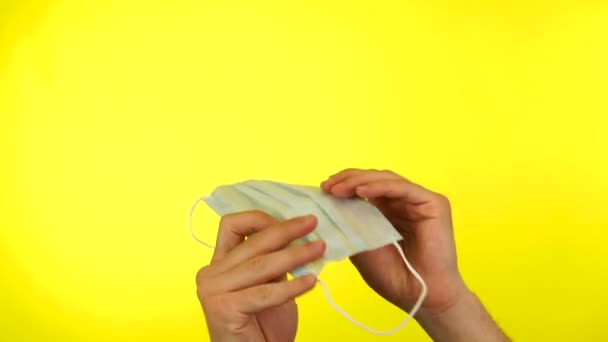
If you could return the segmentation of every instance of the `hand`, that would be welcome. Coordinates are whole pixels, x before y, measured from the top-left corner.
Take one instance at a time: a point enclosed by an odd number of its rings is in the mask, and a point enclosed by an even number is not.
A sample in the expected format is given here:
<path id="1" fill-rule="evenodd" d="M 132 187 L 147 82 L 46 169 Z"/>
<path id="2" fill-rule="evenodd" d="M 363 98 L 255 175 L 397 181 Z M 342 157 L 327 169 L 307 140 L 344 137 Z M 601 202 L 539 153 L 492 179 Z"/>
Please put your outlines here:
<path id="1" fill-rule="evenodd" d="M 468 292 L 459 272 L 452 227 L 450 204 L 446 197 L 423 188 L 390 171 L 347 169 L 332 176 L 321 184 L 323 190 L 337 197 L 348 197 L 357 196 L 366 199 L 377 207 L 404 237 L 400 244 L 408 260 L 425 281 L 428 287 L 428 294 L 422 306 L 422 310 L 439 313 L 447 309 Z M 411 308 L 420 294 L 421 289 L 419 284 L 405 266 L 396 249 L 390 245 L 379 249 L 351 256 L 351 260 L 369 286 L 382 296 L 405 311 Z"/>
<path id="2" fill-rule="evenodd" d="M 196 278 L 198 289 L 197 293 L 203 309 L 212 341 L 293 341 L 296 335 L 298 318 L 297 309 L 294 298 L 312 289 L 316 280 L 313 274 L 287 281 L 286 273 L 297 267 L 320 258 L 326 249 L 322 240 L 302 245 L 288 245 L 294 240 L 310 233 L 315 229 L 317 222 L 315 216 L 309 216 L 287 220 L 281 222 L 260 211 L 251 211 L 228 215 L 222 217 L 215 251 L 210 265 L 200 269 Z"/>
<path id="3" fill-rule="evenodd" d="M 408 260 L 426 282 L 428 289 L 428 294 L 416 318 L 419 323 L 434 341 L 442 342 L 479 341 L 504 342 L 510 340 L 492 319 L 477 297 L 467 288 L 458 270 L 455 244 L 453 235 L 450 204 L 446 197 L 423 188 L 390 171 L 347 169 L 332 176 L 321 185 L 322 189 L 338 197 L 358 196 L 366 199 L 378 208 L 404 237 L 400 244 Z M 404 265 L 398 253 L 393 246 L 387 246 L 353 256 L 351 260 L 369 286 L 385 298 L 406 311 L 413 306 L 420 293 L 420 285 Z"/>

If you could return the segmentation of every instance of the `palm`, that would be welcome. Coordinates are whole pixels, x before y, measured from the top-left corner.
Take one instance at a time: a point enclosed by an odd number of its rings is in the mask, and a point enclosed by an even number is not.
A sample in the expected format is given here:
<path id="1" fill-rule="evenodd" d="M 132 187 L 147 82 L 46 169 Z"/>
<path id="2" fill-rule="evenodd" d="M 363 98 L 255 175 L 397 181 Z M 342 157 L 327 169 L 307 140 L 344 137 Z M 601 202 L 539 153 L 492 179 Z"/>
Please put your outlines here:
<path id="1" fill-rule="evenodd" d="M 407 203 L 402 199 L 393 199 L 380 197 L 369 201 L 379 209 L 404 238 L 399 242 L 408 260 L 426 281 L 431 289 L 439 284 L 445 283 L 446 268 L 445 260 L 449 260 L 450 248 L 444 244 L 450 242 L 426 237 L 437 236 L 436 231 L 442 228 L 440 219 L 434 215 L 433 208 L 429 208 L 429 204 L 414 205 Z M 410 309 L 420 293 L 420 286 L 411 273 L 406 271 L 398 252 L 390 245 L 376 250 L 360 254 L 351 258 L 368 285 L 381 295 L 396 305 L 404 309 Z M 427 306 L 444 300 L 442 291 L 430 291 L 425 302 Z M 438 251 L 439 258 L 425 258 L 429 250 Z"/>

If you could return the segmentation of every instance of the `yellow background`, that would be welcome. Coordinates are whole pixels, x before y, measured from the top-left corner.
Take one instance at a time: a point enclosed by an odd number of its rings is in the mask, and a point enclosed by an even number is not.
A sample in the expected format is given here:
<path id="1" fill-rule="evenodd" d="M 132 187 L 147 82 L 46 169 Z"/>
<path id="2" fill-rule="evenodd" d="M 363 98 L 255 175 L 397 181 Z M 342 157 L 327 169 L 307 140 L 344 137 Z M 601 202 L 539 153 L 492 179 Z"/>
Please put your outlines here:
<path id="1" fill-rule="evenodd" d="M 204 320 L 195 296 L 194 273 L 209 260 L 210 251 L 190 239 L 185 226 L 190 202 L 219 184 L 255 177 L 314 185 L 344 167 L 389 168 L 452 198 L 461 269 L 470 287 L 480 296 L 501 326 L 517 341 L 606 340 L 605 318 L 607 269 L 608 119 L 608 4 L 601 1 L 439 1 L 383 2 L 324 1 L 286 2 L 2 0 L 0 10 L 0 340 L 71 341 L 206 341 Z M 322 274 L 339 303 L 355 317 L 378 329 L 391 328 L 404 316 L 368 289 L 347 261 L 329 266 Z M 391 337 L 373 337 L 332 311 L 319 288 L 300 299 L 301 321 L 298 341 L 324 340 L 323 336 L 382 341 L 428 341 L 415 323 Z M 198 233 L 212 240 L 218 220 L 206 207 L 196 215 Z"/>

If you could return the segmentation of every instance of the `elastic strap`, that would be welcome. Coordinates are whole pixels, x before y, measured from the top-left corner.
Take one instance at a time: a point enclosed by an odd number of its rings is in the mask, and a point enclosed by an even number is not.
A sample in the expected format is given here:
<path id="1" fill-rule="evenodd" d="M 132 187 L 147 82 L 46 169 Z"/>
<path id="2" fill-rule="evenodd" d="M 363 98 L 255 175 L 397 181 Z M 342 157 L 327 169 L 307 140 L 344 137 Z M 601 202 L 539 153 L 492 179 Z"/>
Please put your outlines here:
<path id="1" fill-rule="evenodd" d="M 322 280 L 317 277 L 317 280 L 323 289 L 327 300 L 332 307 L 352 323 L 366 330 L 371 333 L 378 335 L 391 335 L 405 327 L 407 324 L 417 312 L 422 304 L 427 294 L 427 287 L 423 279 L 411 265 L 406 258 L 400 245 L 396 242 L 392 243 L 397 249 L 406 266 L 420 284 L 422 290 L 415 304 L 409 312 L 409 314 L 399 325 L 392 329 L 385 331 L 376 330 L 356 320 L 347 313 L 339 306 L 336 303 L 332 298 L 326 285 Z"/>
<path id="2" fill-rule="evenodd" d="M 196 241 L 209 248 L 215 248 L 215 246 L 208 243 L 198 238 L 195 233 L 193 229 L 193 223 L 192 225 L 194 211 L 199 203 L 207 199 L 207 196 L 202 196 L 195 201 L 191 207 L 188 219 L 188 225 L 189 231 L 191 235 Z"/>

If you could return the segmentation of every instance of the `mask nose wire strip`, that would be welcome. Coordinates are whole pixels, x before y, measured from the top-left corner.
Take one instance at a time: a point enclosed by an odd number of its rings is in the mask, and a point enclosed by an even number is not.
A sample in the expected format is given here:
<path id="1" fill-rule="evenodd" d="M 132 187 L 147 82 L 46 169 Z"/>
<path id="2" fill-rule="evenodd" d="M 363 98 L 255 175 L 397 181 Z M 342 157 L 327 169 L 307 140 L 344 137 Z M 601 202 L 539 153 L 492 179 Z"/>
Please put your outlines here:
<path id="1" fill-rule="evenodd" d="M 191 235 L 196 241 L 205 246 L 209 248 L 214 248 L 214 246 L 206 242 L 205 242 L 197 237 L 193 229 L 192 221 L 194 212 L 198 204 L 206 198 L 205 196 L 204 196 L 197 199 L 192 206 L 189 213 L 188 222 L 189 231 Z"/>
<path id="2" fill-rule="evenodd" d="M 385 331 L 376 330 L 354 319 L 341 308 L 335 302 L 331 297 L 328 289 L 325 283 L 321 279 L 317 278 L 317 280 L 323 289 L 327 300 L 332 307 L 351 322 L 369 332 L 378 335 L 389 335 L 398 331 L 404 327 L 418 311 L 427 294 L 427 287 L 423 279 L 407 260 L 400 245 L 396 242 L 392 243 L 398 250 L 406 266 L 420 284 L 421 286 L 421 292 L 416 302 L 410 311 L 409 314 L 399 325 L 392 329 Z"/>

